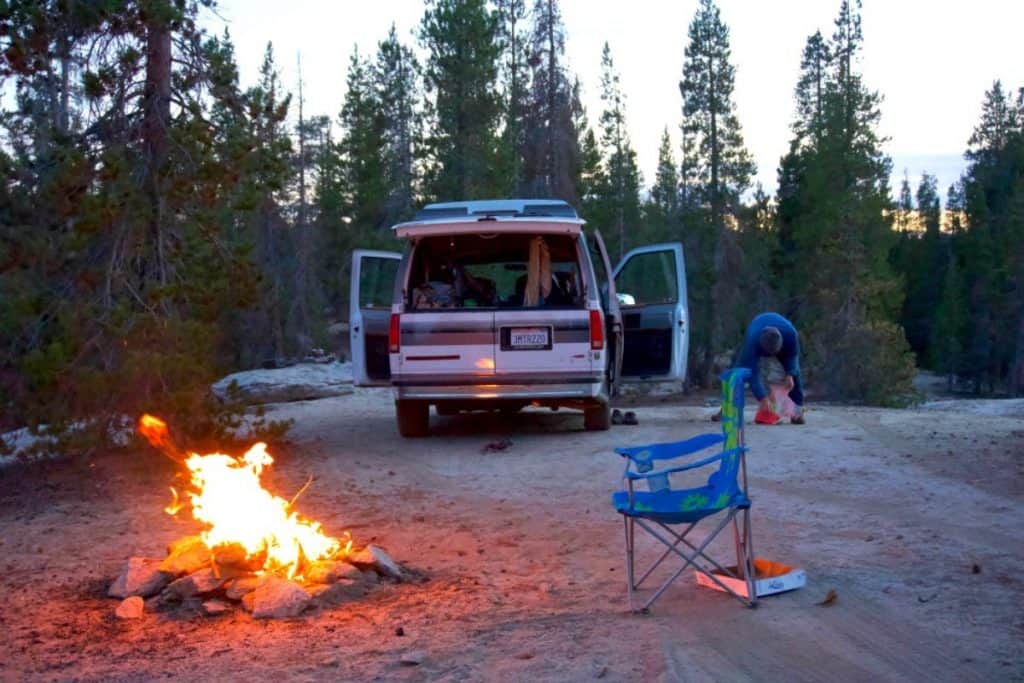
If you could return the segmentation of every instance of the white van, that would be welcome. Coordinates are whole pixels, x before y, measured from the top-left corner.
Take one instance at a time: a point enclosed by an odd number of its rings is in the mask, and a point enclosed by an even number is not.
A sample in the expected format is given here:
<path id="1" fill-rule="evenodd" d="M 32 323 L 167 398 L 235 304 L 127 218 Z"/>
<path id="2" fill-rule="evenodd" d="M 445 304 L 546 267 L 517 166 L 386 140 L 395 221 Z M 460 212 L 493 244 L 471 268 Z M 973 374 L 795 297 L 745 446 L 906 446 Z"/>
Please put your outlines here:
<path id="1" fill-rule="evenodd" d="M 584 231 L 584 222 L 570 205 L 558 200 L 492 200 L 430 204 L 412 220 L 392 228 L 407 244 L 404 254 L 355 249 L 351 272 L 350 334 L 354 379 L 357 386 L 394 386 L 398 431 L 404 436 L 423 436 L 429 433 L 429 406 L 442 415 L 479 410 L 516 411 L 528 405 L 583 410 L 585 429 L 602 431 L 610 426 L 609 398 L 621 381 L 681 381 L 685 378 L 689 330 L 684 256 L 681 243 L 659 244 L 630 250 L 613 271 L 599 231 Z"/>

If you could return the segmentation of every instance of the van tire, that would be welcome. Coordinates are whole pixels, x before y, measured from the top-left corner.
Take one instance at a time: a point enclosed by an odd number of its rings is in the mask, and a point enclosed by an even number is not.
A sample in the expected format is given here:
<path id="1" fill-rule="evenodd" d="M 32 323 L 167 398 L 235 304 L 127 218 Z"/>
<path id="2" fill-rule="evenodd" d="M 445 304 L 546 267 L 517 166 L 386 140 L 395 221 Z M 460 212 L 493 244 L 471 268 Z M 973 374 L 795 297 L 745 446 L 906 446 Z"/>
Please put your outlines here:
<path id="1" fill-rule="evenodd" d="M 395 404 L 397 425 L 399 433 L 404 437 L 421 437 L 429 435 L 429 404 L 421 401 L 397 400 Z"/>
<path id="2" fill-rule="evenodd" d="M 605 403 L 584 407 L 584 426 L 586 431 L 607 431 L 611 425 L 611 412 L 609 404 Z"/>

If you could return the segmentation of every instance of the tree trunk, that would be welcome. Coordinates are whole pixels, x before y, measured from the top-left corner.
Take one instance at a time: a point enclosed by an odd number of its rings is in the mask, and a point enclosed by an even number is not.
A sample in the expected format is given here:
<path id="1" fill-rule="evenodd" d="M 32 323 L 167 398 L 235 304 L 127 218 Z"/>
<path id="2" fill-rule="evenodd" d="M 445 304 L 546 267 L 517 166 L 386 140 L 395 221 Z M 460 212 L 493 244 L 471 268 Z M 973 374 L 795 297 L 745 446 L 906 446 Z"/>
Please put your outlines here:
<path id="1" fill-rule="evenodd" d="M 168 274 L 163 217 L 163 203 L 161 185 L 167 155 L 171 92 L 171 33 L 167 24 L 159 19 L 153 19 L 147 26 L 146 73 L 144 92 L 144 115 L 142 127 L 143 146 L 145 155 L 145 191 L 149 202 L 148 235 L 149 245 L 155 253 L 153 260 L 145 257 L 142 275 L 144 288 L 148 280 L 155 279 L 162 285 L 167 284 Z"/>

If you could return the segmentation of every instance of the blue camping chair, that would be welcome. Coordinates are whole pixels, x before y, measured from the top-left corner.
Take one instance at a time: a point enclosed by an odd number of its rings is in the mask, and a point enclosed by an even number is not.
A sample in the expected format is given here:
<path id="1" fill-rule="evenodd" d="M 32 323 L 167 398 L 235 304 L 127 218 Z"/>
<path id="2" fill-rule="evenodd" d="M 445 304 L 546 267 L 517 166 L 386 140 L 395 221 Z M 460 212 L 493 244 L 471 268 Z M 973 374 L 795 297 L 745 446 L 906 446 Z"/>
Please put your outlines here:
<path id="1" fill-rule="evenodd" d="M 757 600 L 754 584 L 753 546 L 750 522 L 750 501 L 748 497 L 743 431 L 744 383 L 750 370 L 734 369 L 722 374 L 722 433 L 707 433 L 682 441 L 616 449 L 616 453 L 628 459 L 624 475 L 627 488 L 612 494 L 613 508 L 623 515 L 625 526 L 628 590 L 630 610 L 645 612 L 690 565 L 749 607 L 755 607 Z M 639 579 L 635 581 L 634 564 L 635 529 L 638 525 L 667 548 Z M 634 592 L 666 558 L 673 554 L 683 559 L 683 565 L 662 584 L 638 610 L 634 604 Z M 735 567 L 724 567 L 704 552 L 717 535 L 731 523 L 733 527 L 737 559 Z M 673 488 L 670 474 L 709 469 L 716 465 L 705 485 L 694 488 Z M 656 463 L 695 455 L 720 444 L 720 451 L 677 466 L 655 469 Z M 720 516 L 715 527 L 703 540 L 694 541 L 690 535 L 701 521 Z M 720 580 L 721 575 L 745 581 L 747 596 L 738 593 Z M 646 491 L 633 488 L 639 482 L 647 482 Z"/>

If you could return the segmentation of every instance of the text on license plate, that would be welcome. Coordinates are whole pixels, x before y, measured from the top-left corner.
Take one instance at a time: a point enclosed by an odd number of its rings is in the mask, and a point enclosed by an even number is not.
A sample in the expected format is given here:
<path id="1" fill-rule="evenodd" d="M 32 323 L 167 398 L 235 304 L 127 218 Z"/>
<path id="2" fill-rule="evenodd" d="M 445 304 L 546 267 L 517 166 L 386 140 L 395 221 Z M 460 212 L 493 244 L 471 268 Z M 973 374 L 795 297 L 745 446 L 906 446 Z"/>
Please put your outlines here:
<path id="1" fill-rule="evenodd" d="M 544 327 L 536 328 L 514 328 L 510 330 L 510 346 L 513 348 L 544 348 L 549 346 L 549 329 Z"/>

